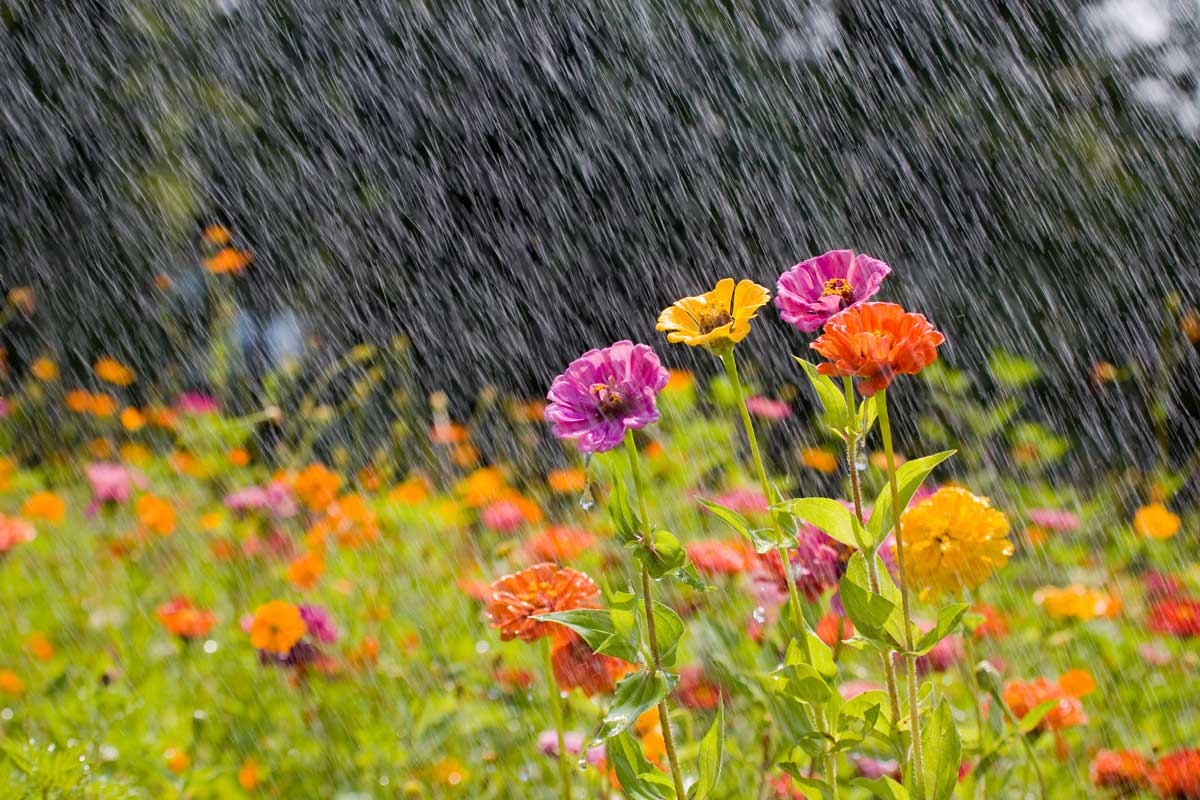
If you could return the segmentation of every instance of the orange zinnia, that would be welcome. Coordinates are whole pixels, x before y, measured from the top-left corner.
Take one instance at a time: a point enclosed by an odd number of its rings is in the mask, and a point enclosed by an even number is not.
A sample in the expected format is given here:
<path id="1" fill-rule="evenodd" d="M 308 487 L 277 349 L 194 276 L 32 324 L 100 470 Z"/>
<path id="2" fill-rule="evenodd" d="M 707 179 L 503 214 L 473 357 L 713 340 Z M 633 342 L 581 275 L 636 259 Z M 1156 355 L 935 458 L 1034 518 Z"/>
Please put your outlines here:
<path id="1" fill-rule="evenodd" d="M 146 528 L 161 536 L 169 536 L 174 532 L 176 524 L 176 518 L 174 510 L 168 501 L 150 494 L 145 494 L 137 500 L 136 511 L 139 519 Z"/>
<path id="2" fill-rule="evenodd" d="M 1100 750 L 1095 756 L 1089 766 L 1089 778 L 1093 786 L 1117 789 L 1131 792 L 1144 785 L 1148 782 L 1150 766 L 1145 758 L 1136 752 L 1127 750 L 1114 751 Z"/>
<path id="3" fill-rule="evenodd" d="M 822 375 L 864 378 L 858 385 L 860 395 L 867 397 L 887 388 L 894 377 L 901 374 L 915 375 L 937 359 L 936 349 L 945 339 L 922 314 L 906 312 L 901 306 L 892 303 L 866 302 L 851 307 L 827 321 L 821 336 L 809 346 L 830 361 L 819 365 L 818 370 Z"/>
<path id="4" fill-rule="evenodd" d="M 307 590 L 315 588 L 325 570 L 325 563 L 320 553 L 315 551 L 308 551 L 290 563 L 287 572 L 287 579 L 296 589 Z"/>
<path id="5" fill-rule="evenodd" d="M 250 252 L 229 247 L 225 247 L 219 251 L 211 258 L 205 260 L 204 264 L 207 270 L 214 274 L 237 274 L 243 271 L 251 262 L 253 257 Z"/>
<path id="6" fill-rule="evenodd" d="M 26 499 L 22 507 L 22 515 L 28 519 L 39 520 L 54 524 L 61 522 L 65 515 L 65 503 L 62 498 L 52 492 L 42 491 L 33 494 Z"/>
<path id="7" fill-rule="evenodd" d="M 486 614 L 491 626 L 500 630 L 502 640 L 507 641 L 516 638 L 529 642 L 563 630 L 557 623 L 543 622 L 533 618 L 538 615 L 595 606 L 595 601 L 600 592 L 597 586 L 587 575 L 569 568 L 559 568 L 553 563 L 540 563 L 514 574 L 501 577 L 492 584 Z"/>
<path id="8" fill-rule="evenodd" d="M 633 664 L 611 656 L 595 653 L 587 643 L 574 632 L 570 632 L 567 636 L 555 644 L 552 653 L 552 665 L 555 681 L 563 692 L 577 687 L 587 696 L 611 693 L 614 689 L 617 681 L 636 668 Z"/>
<path id="9" fill-rule="evenodd" d="M 109 357 L 104 357 L 97 360 L 94 365 L 94 371 L 97 377 L 108 383 L 120 386 L 128 386 L 136 380 L 136 374 L 132 369 Z"/>
<path id="10" fill-rule="evenodd" d="M 1044 702 L 1058 701 L 1038 724 L 1037 729 L 1045 731 L 1056 731 L 1064 728 L 1083 725 L 1088 721 L 1079 698 L 1070 695 L 1063 687 L 1044 678 L 1040 677 L 1032 681 L 1013 680 L 1006 683 L 1003 689 L 1003 699 L 1017 718 L 1022 718 L 1031 710 Z"/>
<path id="11" fill-rule="evenodd" d="M 1159 797 L 1188 799 L 1200 797 L 1200 748 L 1179 750 L 1163 756 L 1151 770 L 1149 777 Z"/>
<path id="12" fill-rule="evenodd" d="M 195 607 L 188 598 L 180 596 L 160 606 L 156 612 L 158 619 L 169 632 L 184 639 L 191 639 L 206 636 L 216 623 L 216 617 L 212 612 Z"/>
<path id="13" fill-rule="evenodd" d="M 294 645 L 300 641 L 307 632 L 307 627 L 298 607 L 290 603 L 279 601 L 271 601 L 257 608 L 254 613 L 250 628 L 251 643 L 257 649 L 283 655 L 288 653 Z"/>

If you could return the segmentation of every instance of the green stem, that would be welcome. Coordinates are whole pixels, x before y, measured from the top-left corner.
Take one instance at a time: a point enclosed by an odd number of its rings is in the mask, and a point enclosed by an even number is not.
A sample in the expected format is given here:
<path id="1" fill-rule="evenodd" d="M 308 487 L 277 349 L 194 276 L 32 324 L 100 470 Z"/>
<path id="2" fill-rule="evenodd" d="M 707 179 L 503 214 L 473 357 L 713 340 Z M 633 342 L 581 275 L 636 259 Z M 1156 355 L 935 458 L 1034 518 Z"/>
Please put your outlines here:
<path id="1" fill-rule="evenodd" d="M 1001 700 L 999 704 L 1021 743 L 1029 763 L 1032 767 L 1038 781 L 1041 800 L 1046 800 L 1047 794 L 1043 775 L 1034 750 L 1027 736 L 1020 731 L 1020 723 L 1006 702 L 1003 702 L 1002 698 L 997 698 Z"/>
<path id="2" fill-rule="evenodd" d="M 860 523 L 864 523 L 861 483 L 861 479 L 857 466 L 857 447 L 860 437 L 865 441 L 865 434 L 859 430 L 858 416 L 852 378 L 847 377 L 843 379 L 848 412 L 849 426 L 847 433 L 847 460 L 855 515 Z M 899 721 L 901 712 L 897 678 L 891 650 L 884 649 L 880 654 L 889 701 L 893 729 Z M 877 559 L 873 548 L 868 552 L 864 551 L 863 556 L 866 561 L 869 589 L 876 594 L 881 593 Z"/>
<path id="3" fill-rule="evenodd" d="M 917 800 L 924 798 L 923 776 L 923 757 L 920 736 L 920 717 L 918 705 L 918 687 L 913 638 L 910 593 L 907 585 L 901 524 L 901 509 L 886 389 L 877 394 L 878 416 L 884 447 L 891 495 L 895 537 L 895 545 L 904 622 L 908 693 L 912 749 L 910 772 Z"/>
<path id="4" fill-rule="evenodd" d="M 551 637 L 543 637 L 544 666 L 550 694 L 550 701 L 554 720 L 558 752 L 558 759 L 561 787 L 561 795 L 564 800 L 571 800 L 571 786 L 570 782 L 571 768 L 568 754 L 566 750 L 564 732 L 565 704 L 556 682 L 553 667 Z"/>
<path id="5" fill-rule="evenodd" d="M 661 657 L 657 640 L 656 625 L 653 607 L 651 578 L 647 566 L 643 563 L 641 567 L 642 599 L 645 613 L 648 637 L 648 643 L 652 658 L 650 669 L 652 677 L 662 670 Z M 658 704 L 660 723 L 677 800 L 687 800 L 681 775 L 678 758 L 672 733 L 668 706 L 665 696 Z M 645 493 L 638 461 L 638 454 L 632 431 L 627 431 L 625 439 L 626 450 L 634 483 L 638 496 L 643 523 L 646 527 L 645 534 L 648 538 L 650 534 Z"/>
<path id="6" fill-rule="evenodd" d="M 734 352 L 732 347 L 720 356 L 738 402 L 739 410 L 765 502 L 770 506 L 775 500 L 772 492 L 750 414 L 746 405 L 744 391 L 737 368 Z M 780 547 L 779 552 L 787 586 L 789 613 L 807 663 L 812 664 L 811 648 L 803 620 L 802 609 L 787 549 Z M 827 750 L 824 757 L 826 779 L 834 798 L 838 797 L 837 782 L 837 754 Z M 823 707 L 812 706 L 817 730 L 828 734 L 828 722 Z M 784 532 L 777 516 L 772 514 L 774 524 L 782 541 Z"/>

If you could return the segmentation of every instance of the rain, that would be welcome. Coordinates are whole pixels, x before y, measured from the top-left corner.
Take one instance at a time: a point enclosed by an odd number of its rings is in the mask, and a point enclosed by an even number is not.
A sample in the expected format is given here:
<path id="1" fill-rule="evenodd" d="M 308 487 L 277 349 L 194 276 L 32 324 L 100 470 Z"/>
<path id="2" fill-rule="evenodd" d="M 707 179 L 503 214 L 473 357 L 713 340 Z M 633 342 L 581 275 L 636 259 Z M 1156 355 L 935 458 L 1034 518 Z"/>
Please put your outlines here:
<path id="1" fill-rule="evenodd" d="M 0 0 L 0 611 L 0 798 L 480 798 L 694 800 L 1200 797 L 1200 527 L 1200 231 L 1200 7 L 1190 0 L 612 2 L 228 0 Z"/>

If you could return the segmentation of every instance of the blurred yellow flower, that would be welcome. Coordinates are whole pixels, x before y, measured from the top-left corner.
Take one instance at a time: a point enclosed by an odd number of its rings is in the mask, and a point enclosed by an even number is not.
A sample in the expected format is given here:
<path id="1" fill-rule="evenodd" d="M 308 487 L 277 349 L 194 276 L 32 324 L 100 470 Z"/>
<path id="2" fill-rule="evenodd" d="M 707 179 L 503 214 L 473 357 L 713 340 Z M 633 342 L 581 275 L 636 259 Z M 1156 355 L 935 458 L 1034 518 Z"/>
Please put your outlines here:
<path id="1" fill-rule="evenodd" d="M 437 783 L 449 786 L 457 786 L 465 781 L 468 773 L 463 766 L 457 759 L 449 758 L 443 758 L 434 764 L 432 768 L 432 778 Z"/>
<path id="2" fill-rule="evenodd" d="M 428 497 L 430 490 L 426 481 L 419 476 L 413 475 L 392 489 L 388 495 L 388 499 L 393 503 L 401 505 L 412 506 L 418 505 Z"/>
<path id="3" fill-rule="evenodd" d="M 1191 309 L 1182 315 L 1180 322 L 1180 328 L 1190 343 L 1195 344 L 1200 343 L 1200 312 L 1195 309 Z"/>
<path id="4" fill-rule="evenodd" d="M 22 516 L 32 520 L 41 520 L 55 525 L 63 520 L 65 513 L 65 503 L 62 498 L 52 492 L 42 491 L 29 496 L 22 505 Z"/>
<path id="5" fill-rule="evenodd" d="M 905 579 L 921 591 L 922 597 L 932 597 L 945 592 L 955 594 L 978 587 L 996 570 L 1004 566 L 1014 549 L 1008 538 L 1009 524 L 1003 513 L 991 507 L 988 498 L 975 495 L 960 487 L 946 487 L 908 509 L 901 517 L 905 554 Z"/>
<path id="6" fill-rule="evenodd" d="M 682 298 L 660 313 L 657 324 L 657 330 L 666 332 L 669 343 L 684 343 L 690 346 L 702 346 L 716 353 L 723 352 L 744 339 L 750 333 L 750 320 L 756 317 L 757 310 L 769 301 L 770 295 L 767 289 L 745 278 L 735 285 L 732 278 L 721 279 L 712 291 L 700 295 Z"/>
<path id="7" fill-rule="evenodd" d="M 488 467 L 476 470 L 456 485 L 456 490 L 466 504 L 472 507 L 479 507 L 497 499 L 506 485 L 506 479 L 504 474 L 498 467 Z"/>
<path id="8" fill-rule="evenodd" d="M 1121 604 L 1118 598 L 1106 592 L 1076 584 L 1066 587 L 1045 586 L 1039 589 L 1033 595 L 1034 602 L 1042 607 L 1050 617 L 1062 619 L 1074 619 L 1085 621 L 1101 617 L 1114 617 L 1120 612 Z"/>
<path id="9" fill-rule="evenodd" d="M 210 511 L 200 516 L 198 523 L 199 529 L 204 532 L 212 532 L 219 529 L 223 523 L 223 517 L 220 512 Z"/>
<path id="10" fill-rule="evenodd" d="M 57 364 L 48 357 L 42 356 L 34 360 L 30 366 L 30 371 L 33 376 L 39 380 L 45 382 L 51 382 L 56 380 L 59 375 L 59 370 Z"/>
<path id="11" fill-rule="evenodd" d="M 102 381 L 119 386 L 128 386 L 136 380 L 136 374 L 132 369 L 109 357 L 102 357 L 93 364 L 94 374 Z"/>
<path id="12" fill-rule="evenodd" d="M 1157 502 L 1142 507 L 1136 512 L 1133 522 L 1134 531 L 1144 537 L 1156 539 L 1167 539 L 1177 534 L 1181 526 L 1180 517 L 1170 511 L 1162 504 Z"/>
<path id="13" fill-rule="evenodd" d="M 112 416 L 116 413 L 117 405 L 116 399 L 107 394 L 99 393 L 90 396 L 90 401 L 88 407 L 88 411 L 96 417 L 107 418 Z"/>
<path id="14" fill-rule="evenodd" d="M 152 453 L 146 446 L 139 443 L 131 442 L 122 445 L 119 452 L 122 460 L 128 463 L 136 465 L 145 465 L 152 457 Z"/>
<path id="15" fill-rule="evenodd" d="M 838 462 L 836 456 L 821 448 L 810 447 L 800 450 L 800 457 L 803 464 L 808 467 L 823 473 L 830 474 L 834 473 L 838 467 Z"/>

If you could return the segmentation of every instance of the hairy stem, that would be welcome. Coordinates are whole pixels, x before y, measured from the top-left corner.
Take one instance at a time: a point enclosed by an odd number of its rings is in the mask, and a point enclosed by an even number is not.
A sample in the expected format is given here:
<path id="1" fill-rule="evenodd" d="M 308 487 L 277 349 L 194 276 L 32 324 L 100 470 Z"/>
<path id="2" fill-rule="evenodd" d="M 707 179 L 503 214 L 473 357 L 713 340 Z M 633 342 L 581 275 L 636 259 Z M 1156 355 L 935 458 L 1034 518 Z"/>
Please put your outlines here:
<path id="1" fill-rule="evenodd" d="M 564 701 L 558 688 L 553 668 L 551 637 L 544 637 L 543 642 L 544 664 L 546 676 L 550 693 L 550 699 L 555 727 L 558 752 L 558 762 L 561 786 L 561 797 L 565 800 L 571 800 L 571 768 L 568 755 L 566 751 L 564 734 L 565 716 Z"/>

